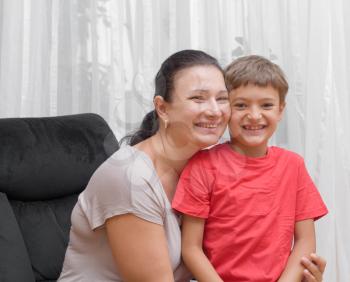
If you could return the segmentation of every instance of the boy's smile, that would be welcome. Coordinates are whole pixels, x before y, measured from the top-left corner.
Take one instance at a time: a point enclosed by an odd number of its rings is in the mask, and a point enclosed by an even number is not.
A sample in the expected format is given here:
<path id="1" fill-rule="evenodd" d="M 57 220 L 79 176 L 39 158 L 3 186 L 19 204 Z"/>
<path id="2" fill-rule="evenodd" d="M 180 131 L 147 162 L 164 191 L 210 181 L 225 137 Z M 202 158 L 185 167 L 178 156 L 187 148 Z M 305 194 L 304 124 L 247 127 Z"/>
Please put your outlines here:
<path id="1" fill-rule="evenodd" d="M 262 87 L 249 84 L 246 86 L 242 86 L 230 92 L 230 100 L 232 112 L 230 121 L 229 122 L 229 128 L 231 136 L 231 142 L 233 149 L 245 155 L 253 157 L 260 157 L 265 155 L 267 150 L 268 141 L 276 129 L 279 121 L 281 120 L 284 107 L 284 102 L 281 105 L 278 91 L 271 86 Z"/>

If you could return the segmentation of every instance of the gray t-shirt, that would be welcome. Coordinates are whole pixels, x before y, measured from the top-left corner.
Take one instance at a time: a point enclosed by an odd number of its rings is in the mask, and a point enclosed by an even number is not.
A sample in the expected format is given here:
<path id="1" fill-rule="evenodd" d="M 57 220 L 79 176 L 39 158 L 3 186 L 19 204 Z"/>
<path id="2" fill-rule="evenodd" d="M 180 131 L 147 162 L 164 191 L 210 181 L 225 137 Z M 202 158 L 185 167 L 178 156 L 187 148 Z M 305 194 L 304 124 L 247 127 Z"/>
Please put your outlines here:
<path id="1" fill-rule="evenodd" d="M 190 280 L 190 275 L 181 260 L 181 237 L 178 217 L 173 211 L 150 158 L 143 152 L 131 146 L 126 146 L 116 152 L 97 169 L 90 180 L 86 189 L 80 195 L 71 215 L 72 225 L 70 232 L 70 239 L 66 253 L 61 275 L 58 281 L 62 282 L 81 281 L 85 282 L 122 281 L 116 268 L 108 242 L 104 226 L 106 219 L 118 215 L 131 213 L 143 219 L 163 226 L 166 234 L 172 269 L 174 273 L 175 281 L 182 282 Z"/>

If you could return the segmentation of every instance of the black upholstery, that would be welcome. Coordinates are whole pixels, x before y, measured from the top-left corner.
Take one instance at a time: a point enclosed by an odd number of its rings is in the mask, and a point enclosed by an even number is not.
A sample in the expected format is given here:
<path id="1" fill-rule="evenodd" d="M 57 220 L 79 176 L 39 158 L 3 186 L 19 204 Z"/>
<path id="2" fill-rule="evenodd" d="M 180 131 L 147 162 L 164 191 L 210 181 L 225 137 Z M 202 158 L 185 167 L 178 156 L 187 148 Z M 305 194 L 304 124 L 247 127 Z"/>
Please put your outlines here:
<path id="1" fill-rule="evenodd" d="M 55 281 L 59 275 L 68 241 L 70 222 L 70 214 L 79 194 L 85 187 L 92 174 L 105 159 L 118 149 L 118 143 L 112 132 L 104 120 L 100 116 L 93 114 L 76 115 L 42 118 L 16 118 L 0 119 L 0 282 L 9 282 Z"/>

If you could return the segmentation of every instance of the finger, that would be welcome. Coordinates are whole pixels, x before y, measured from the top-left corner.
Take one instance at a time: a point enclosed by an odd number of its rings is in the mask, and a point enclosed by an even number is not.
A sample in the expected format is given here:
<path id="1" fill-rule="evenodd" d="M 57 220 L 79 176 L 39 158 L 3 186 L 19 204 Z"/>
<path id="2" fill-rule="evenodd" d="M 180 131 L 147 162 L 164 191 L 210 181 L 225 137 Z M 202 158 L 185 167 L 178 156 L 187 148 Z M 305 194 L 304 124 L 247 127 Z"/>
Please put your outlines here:
<path id="1" fill-rule="evenodd" d="M 304 281 L 309 282 L 317 282 L 316 278 L 306 269 L 305 268 L 303 272 L 304 278 L 303 282 Z"/>
<path id="2" fill-rule="evenodd" d="M 325 268 L 327 263 L 325 259 L 319 256 L 314 253 L 312 253 L 311 256 L 312 261 L 318 266 L 320 272 L 323 273 L 324 273 Z"/>
<path id="3" fill-rule="evenodd" d="M 309 259 L 305 257 L 302 257 L 301 261 L 304 266 L 308 272 L 309 273 L 314 277 L 315 281 L 321 282 L 322 280 L 322 273 L 319 268 L 314 262 Z M 311 280 L 309 281 L 314 281 L 312 280 Z"/>

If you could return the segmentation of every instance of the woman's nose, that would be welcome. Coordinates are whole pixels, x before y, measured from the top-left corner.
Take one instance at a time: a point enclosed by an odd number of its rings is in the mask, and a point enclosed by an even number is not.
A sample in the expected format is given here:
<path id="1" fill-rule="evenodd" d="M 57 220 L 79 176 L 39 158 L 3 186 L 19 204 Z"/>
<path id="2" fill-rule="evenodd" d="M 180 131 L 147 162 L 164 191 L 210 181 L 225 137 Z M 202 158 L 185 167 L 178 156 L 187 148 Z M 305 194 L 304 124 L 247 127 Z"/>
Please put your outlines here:
<path id="1" fill-rule="evenodd" d="M 221 111 L 220 107 L 217 101 L 216 100 L 215 98 L 214 100 L 212 100 L 208 101 L 208 102 L 206 110 L 206 114 L 207 113 L 211 116 L 220 116 L 222 114 Z"/>

